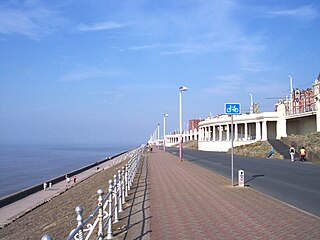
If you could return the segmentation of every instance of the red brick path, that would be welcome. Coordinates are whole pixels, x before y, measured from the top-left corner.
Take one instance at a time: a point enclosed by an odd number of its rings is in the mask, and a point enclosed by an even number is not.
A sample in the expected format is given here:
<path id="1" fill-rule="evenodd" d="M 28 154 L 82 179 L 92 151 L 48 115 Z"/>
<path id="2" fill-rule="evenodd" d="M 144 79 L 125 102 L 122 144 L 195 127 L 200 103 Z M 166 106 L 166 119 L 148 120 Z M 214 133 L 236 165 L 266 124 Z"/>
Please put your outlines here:
<path id="1" fill-rule="evenodd" d="M 148 163 L 150 182 L 150 198 L 151 234 L 151 240 L 178 239 L 274 239 L 320 239 L 320 218 L 306 213 L 280 202 L 272 198 L 248 188 L 230 187 L 230 180 L 186 161 L 180 163 L 178 157 L 156 149 L 154 153 L 148 153 Z"/>

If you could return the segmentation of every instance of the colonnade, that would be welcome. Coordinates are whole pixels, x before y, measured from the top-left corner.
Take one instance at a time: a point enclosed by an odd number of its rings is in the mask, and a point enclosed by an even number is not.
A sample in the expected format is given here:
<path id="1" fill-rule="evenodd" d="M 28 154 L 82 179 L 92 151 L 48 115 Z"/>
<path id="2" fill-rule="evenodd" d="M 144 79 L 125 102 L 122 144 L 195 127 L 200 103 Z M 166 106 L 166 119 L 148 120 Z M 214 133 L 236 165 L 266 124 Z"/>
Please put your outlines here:
<path id="1" fill-rule="evenodd" d="M 183 142 L 194 140 L 198 140 L 198 131 L 197 129 L 193 129 L 195 130 L 185 131 L 182 135 Z M 179 139 L 180 135 L 181 134 L 178 133 L 174 134 L 166 135 L 165 140 L 166 140 L 166 144 L 167 146 L 171 146 L 179 143 Z"/>
<path id="2" fill-rule="evenodd" d="M 255 122 L 239 122 L 233 123 L 234 141 L 263 140 L 268 140 L 267 121 L 257 121 Z M 229 123 L 222 123 L 214 124 L 214 123 L 199 127 L 199 141 L 231 141 L 231 122 Z"/>

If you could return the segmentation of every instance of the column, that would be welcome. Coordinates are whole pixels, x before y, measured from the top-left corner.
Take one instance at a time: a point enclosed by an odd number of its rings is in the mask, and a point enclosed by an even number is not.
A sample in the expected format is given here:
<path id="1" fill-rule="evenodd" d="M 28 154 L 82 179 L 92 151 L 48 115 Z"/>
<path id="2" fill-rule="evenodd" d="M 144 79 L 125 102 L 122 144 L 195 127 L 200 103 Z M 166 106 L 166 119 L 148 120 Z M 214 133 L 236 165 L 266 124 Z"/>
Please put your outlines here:
<path id="1" fill-rule="evenodd" d="M 244 132 L 245 130 L 244 135 L 245 141 L 249 140 L 248 139 L 248 125 L 249 124 L 245 123 L 245 128 Z"/>
<path id="2" fill-rule="evenodd" d="M 261 131 L 260 122 L 256 122 L 256 140 L 261 140 Z"/>
<path id="3" fill-rule="evenodd" d="M 216 141 L 216 127 L 214 124 L 213 128 L 213 132 L 212 135 L 213 141 Z"/>
<path id="4" fill-rule="evenodd" d="M 226 135 L 226 141 L 229 141 L 230 139 L 230 128 L 228 123 L 226 126 L 227 130 Z"/>
<path id="5" fill-rule="evenodd" d="M 319 93 L 315 99 L 316 99 L 315 105 L 316 113 L 316 131 L 319 132 L 320 132 L 320 101 L 319 97 L 320 99 L 320 95 Z"/>
<path id="6" fill-rule="evenodd" d="M 208 141 L 208 127 L 205 127 L 205 141 Z"/>
<path id="7" fill-rule="evenodd" d="M 203 126 L 201 131 L 202 141 L 205 141 L 205 129 Z"/>
<path id="8" fill-rule="evenodd" d="M 238 141 L 238 124 L 236 123 L 234 127 L 234 141 Z"/>
<path id="9" fill-rule="evenodd" d="M 262 124 L 262 139 L 263 141 L 267 141 L 268 140 L 267 133 L 267 121 L 263 121 Z"/>
<path id="10" fill-rule="evenodd" d="M 222 127 L 223 126 L 219 125 L 219 141 L 222 141 Z"/>

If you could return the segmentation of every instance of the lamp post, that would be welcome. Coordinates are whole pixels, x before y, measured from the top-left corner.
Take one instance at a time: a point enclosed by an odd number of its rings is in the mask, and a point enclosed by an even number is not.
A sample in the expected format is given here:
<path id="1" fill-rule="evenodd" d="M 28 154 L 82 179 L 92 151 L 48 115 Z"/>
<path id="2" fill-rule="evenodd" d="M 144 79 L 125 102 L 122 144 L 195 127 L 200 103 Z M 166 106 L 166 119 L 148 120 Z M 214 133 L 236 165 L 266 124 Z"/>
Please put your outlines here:
<path id="1" fill-rule="evenodd" d="M 290 88 L 290 102 L 289 109 L 290 113 L 294 113 L 294 98 L 293 83 L 292 76 L 289 75 L 288 78 L 289 76 Z"/>
<path id="2" fill-rule="evenodd" d="M 157 132 L 157 145 L 159 150 L 160 141 L 159 143 L 159 128 L 160 130 L 159 126 L 160 128 L 160 123 L 158 123 Z"/>
<path id="3" fill-rule="evenodd" d="M 251 93 L 250 94 L 250 114 L 254 113 L 253 112 L 253 97 Z"/>
<path id="4" fill-rule="evenodd" d="M 179 107 L 180 115 L 180 142 L 179 140 L 180 152 L 179 150 L 180 161 L 182 161 L 182 93 L 183 91 L 187 91 L 188 89 L 187 87 L 183 86 L 182 85 L 179 89 L 180 95 Z"/>
<path id="5" fill-rule="evenodd" d="M 166 122 L 166 117 L 168 117 L 168 115 L 166 112 L 164 115 L 164 126 L 163 130 L 164 128 L 163 139 L 163 148 L 165 153 L 166 149 L 166 138 L 165 140 L 166 133 L 165 129 L 166 125 L 165 126 Z"/>

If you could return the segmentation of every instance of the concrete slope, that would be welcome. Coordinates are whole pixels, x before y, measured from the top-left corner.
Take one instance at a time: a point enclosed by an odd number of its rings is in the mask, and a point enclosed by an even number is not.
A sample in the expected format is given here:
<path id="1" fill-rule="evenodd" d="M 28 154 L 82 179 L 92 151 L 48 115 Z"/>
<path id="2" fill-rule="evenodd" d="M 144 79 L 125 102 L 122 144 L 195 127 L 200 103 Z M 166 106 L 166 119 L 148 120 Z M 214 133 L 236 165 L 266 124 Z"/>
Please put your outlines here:
<path id="1" fill-rule="evenodd" d="M 289 159 L 291 158 L 290 155 L 289 150 L 290 146 L 286 145 L 286 144 L 279 140 L 268 140 L 268 142 L 272 145 L 274 149 L 280 153 L 280 154 L 284 156 L 285 159 Z M 295 158 L 299 158 L 299 155 L 296 151 L 295 156 Z M 296 150 L 297 152 L 297 149 Z"/>

